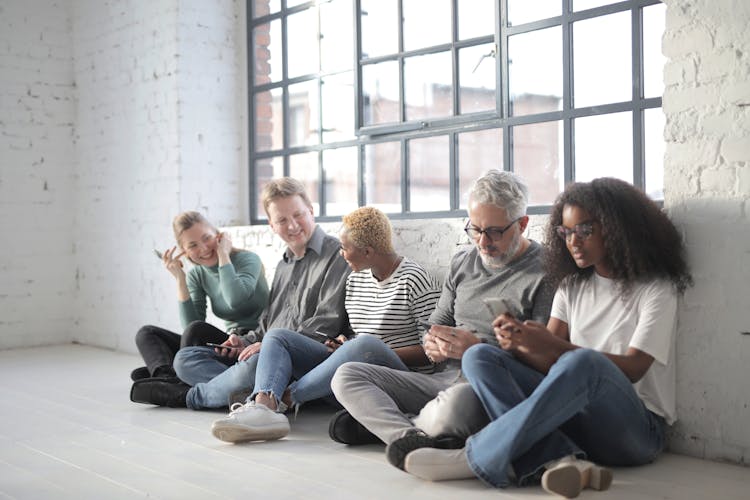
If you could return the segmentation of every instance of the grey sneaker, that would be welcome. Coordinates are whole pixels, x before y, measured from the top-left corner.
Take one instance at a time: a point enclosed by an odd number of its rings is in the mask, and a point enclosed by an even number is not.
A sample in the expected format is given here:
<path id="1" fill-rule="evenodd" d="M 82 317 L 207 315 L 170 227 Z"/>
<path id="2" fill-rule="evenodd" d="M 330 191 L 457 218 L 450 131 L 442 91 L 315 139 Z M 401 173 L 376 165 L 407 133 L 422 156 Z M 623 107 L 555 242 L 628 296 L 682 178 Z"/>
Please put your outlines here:
<path id="1" fill-rule="evenodd" d="M 281 413 L 276 412 L 261 404 L 256 405 L 255 401 L 243 404 L 237 403 L 232 405 L 230 413 L 226 417 L 216 420 L 212 425 L 212 434 L 217 438 L 223 441 L 235 443 L 239 442 L 281 439 L 288 434 L 290 430 L 288 418 Z"/>

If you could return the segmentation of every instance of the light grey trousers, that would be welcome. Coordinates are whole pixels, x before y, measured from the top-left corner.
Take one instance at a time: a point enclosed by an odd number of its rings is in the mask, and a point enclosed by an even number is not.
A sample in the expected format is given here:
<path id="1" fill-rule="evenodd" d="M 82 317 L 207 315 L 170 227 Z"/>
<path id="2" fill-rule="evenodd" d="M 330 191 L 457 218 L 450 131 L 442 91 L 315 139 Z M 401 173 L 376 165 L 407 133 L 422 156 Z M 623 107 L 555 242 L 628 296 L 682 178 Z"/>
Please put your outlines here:
<path id="1" fill-rule="evenodd" d="M 337 399 L 352 416 L 385 443 L 390 443 L 416 428 L 432 436 L 446 434 L 463 437 L 468 437 L 484 427 L 489 421 L 480 401 L 458 370 L 429 374 L 401 371 L 381 366 L 358 362 L 348 362 L 338 368 L 331 383 L 332 390 Z"/>

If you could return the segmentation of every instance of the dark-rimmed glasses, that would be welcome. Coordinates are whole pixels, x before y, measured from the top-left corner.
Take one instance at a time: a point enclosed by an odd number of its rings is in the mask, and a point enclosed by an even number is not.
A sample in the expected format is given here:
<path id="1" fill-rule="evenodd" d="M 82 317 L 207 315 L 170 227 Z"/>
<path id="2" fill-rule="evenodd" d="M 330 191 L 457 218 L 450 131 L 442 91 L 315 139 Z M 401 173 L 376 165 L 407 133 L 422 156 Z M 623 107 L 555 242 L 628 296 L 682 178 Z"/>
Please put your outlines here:
<path id="1" fill-rule="evenodd" d="M 588 221 L 582 223 L 576 224 L 573 228 L 569 228 L 562 225 L 557 226 L 555 229 L 558 236 L 565 241 L 568 241 L 574 233 L 579 239 L 584 240 L 588 239 L 593 233 L 593 221 Z"/>
<path id="2" fill-rule="evenodd" d="M 480 229 L 472 225 L 470 220 L 464 229 L 464 230 L 469 237 L 475 240 L 480 240 L 482 233 L 493 242 L 501 239 L 505 232 L 509 230 L 513 224 L 519 221 L 523 217 L 519 217 L 504 227 L 489 227 L 485 229 Z"/>

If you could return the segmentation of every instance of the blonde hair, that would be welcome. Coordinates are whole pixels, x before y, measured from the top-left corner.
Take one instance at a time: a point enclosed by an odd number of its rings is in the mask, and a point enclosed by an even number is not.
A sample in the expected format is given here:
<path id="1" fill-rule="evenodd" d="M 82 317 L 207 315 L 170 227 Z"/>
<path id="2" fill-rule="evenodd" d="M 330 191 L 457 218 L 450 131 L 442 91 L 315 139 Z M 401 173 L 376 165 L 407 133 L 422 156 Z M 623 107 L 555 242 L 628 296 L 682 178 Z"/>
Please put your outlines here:
<path id="1" fill-rule="evenodd" d="M 299 196 L 308 208 L 313 209 L 312 203 L 306 192 L 304 185 L 296 179 L 289 177 L 284 177 L 270 180 L 264 187 L 261 194 L 261 198 L 264 209 L 268 216 L 268 206 L 276 199 L 290 197 L 295 195 Z"/>
<path id="2" fill-rule="evenodd" d="M 210 228 L 216 233 L 219 233 L 218 229 L 212 224 L 200 213 L 196 211 L 186 211 L 177 215 L 173 220 L 172 225 L 175 239 L 180 247 L 181 243 L 180 239 L 183 233 L 188 230 L 194 225 L 200 223 L 204 224 Z"/>
<path id="3" fill-rule="evenodd" d="M 347 233 L 349 237 L 357 248 L 372 247 L 377 253 L 384 254 L 393 253 L 394 251 L 392 244 L 392 226 L 387 216 L 375 207 L 361 207 L 342 217 L 343 228 Z"/>

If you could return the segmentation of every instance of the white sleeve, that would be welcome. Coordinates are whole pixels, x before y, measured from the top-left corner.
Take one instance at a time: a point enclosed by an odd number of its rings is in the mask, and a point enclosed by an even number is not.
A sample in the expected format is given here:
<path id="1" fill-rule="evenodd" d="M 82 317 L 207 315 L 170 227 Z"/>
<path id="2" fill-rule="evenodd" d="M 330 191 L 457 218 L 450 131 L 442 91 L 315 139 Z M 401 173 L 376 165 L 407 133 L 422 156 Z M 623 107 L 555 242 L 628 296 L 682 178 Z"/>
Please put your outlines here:
<path id="1" fill-rule="evenodd" d="M 563 283 L 557 289 L 554 296 L 550 313 L 550 318 L 555 318 L 569 325 L 570 306 L 568 294 L 568 287 Z"/>
<path id="2" fill-rule="evenodd" d="M 667 364 L 675 330 L 677 303 L 677 295 L 671 283 L 664 281 L 656 281 L 646 289 L 638 309 L 638 318 L 635 332 L 631 338 L 630 347 L 638 349 L 652 356 L 657 361 L 663 365 Z"/>

